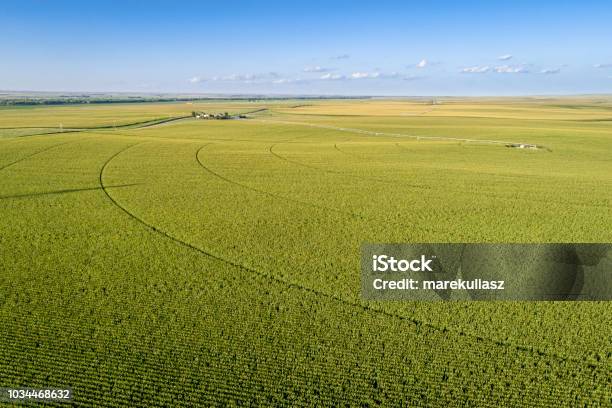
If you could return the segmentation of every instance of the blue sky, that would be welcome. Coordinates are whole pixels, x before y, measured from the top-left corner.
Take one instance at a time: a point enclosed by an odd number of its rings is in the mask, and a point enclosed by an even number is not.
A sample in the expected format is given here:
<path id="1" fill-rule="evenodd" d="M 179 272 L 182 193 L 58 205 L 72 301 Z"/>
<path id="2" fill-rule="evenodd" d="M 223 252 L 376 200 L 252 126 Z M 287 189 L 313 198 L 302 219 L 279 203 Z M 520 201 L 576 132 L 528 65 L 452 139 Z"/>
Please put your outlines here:
<path id="1" fill-rule="evenodd" d="M 284 1 L 191 2 L 187 1 L 23 1 L 3 2 L 0 19 L 0 90 L 227 93 L 385 95 L 491 95 L 612 93 L 612 3 L 608 1 L 417 1 L 379 1 L 375 2 L 311 1 L 294 4 Z"/>

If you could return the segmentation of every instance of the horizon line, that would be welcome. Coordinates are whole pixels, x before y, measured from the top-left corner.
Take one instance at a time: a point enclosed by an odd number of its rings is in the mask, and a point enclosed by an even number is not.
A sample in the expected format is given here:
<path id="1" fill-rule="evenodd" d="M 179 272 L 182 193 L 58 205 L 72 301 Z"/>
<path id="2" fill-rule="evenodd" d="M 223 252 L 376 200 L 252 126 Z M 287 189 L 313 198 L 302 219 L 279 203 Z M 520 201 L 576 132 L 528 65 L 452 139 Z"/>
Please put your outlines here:
<path id="1" fill-rule="evenodd" d="M 94 95 L 98 94 L 107 95 L 130 95 L 135 96 L 139 95 L 174 96 L 192 96 L 206 98 L 212 98 L 225 97 L 232 98 L 241 97 L 245 98 L 254 97 L 276 97 L 289 98 L 293 97 L 302 98 L 350 98 L 354 99 L 363 98 L 430 98 L 434 97 L 449 98 L 494 97 L 506 98 L 521 97 L 566 97 L 589 96 L 612 96 L 612 93 L 606 92 L 562 93 L 533 93 L 511 94 L 490 94 L 486 93 L 472 94 L 415 94 L 411 95 L 379 94 L 364 94 L 312 93 L 228 93 L 223 92 L 215 93 L 189 92 L 159 91 L 96 91 L 40 90 L 6 90 L 0 89 L 0 96 L 14 94 L 26 94 L 51 94 L 84 95 Z M 64 95 L 57 95 L 61 97 Z"/>

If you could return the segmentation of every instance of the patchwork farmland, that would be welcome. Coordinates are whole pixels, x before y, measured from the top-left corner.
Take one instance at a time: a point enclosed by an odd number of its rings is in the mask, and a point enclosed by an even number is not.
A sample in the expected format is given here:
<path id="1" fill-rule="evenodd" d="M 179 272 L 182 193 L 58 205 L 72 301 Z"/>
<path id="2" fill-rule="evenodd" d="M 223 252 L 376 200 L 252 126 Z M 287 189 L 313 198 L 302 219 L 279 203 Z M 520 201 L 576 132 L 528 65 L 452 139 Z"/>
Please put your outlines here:
<path id="1" fill-rule="evenodd" d="M 607 302 L 377 302 L 360 299 L 360 247 L 363 242 L 612 242 L 612 100 L 604 97 L 556 98 L 400 100 L 237 101 L 0 107 L 0 387 L 70 387 L 77 405 L 94 400 L 107 406 L 314 405 L 379 405 L 520 406 L 526 399 L 539 406 L 609 406 L 612 398 L 612 313 Z M 248 116 L 237 120 L 196 120 L 192 111 Z M 508 149 L 507 144 L 533 144 L 537 149 Z"/>

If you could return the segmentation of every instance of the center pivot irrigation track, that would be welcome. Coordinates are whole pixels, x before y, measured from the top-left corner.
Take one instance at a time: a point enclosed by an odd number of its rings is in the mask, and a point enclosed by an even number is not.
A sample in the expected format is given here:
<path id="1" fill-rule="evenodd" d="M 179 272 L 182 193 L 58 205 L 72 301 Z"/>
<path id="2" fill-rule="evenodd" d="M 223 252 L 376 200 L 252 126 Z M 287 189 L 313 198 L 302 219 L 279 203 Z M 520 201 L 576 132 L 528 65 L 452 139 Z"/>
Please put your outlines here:
<path id="1" fill-rule="evenodd" d="M 372 136 L 384 136 L 406 138 L 411 138 L 417 140 L 450 141 L 456 141 L 469 143 L 488 144 L 502 145 L 515 144 L 520 144 L 526 142 L 516 142 L 495 140 L 463 138 L 440 136 L 421 136 L 398 133 L 392 133 L 366 130 L 354 128 L 338 127 L 326 125 L 295 121 L 290 121 L 266 119 L 257 119 L 259 122 L 285 124 L 304 126 L 326 129 L 354 133 Z M 543 148 L 543 146 L 538 147 Z"/>
<path id="2" fill-rule="evenodd" d="M 408 187 L 418 189 L 423 189 L 428 190 L 432 188 L 429 186 L 412 184 L 397 180 L 396 181 L 392 180 L 384 179 L 373 177 L 361 176 L 344 172 L 326 169 L 322 168 L 298 161 L 290 159 L 274 151 L 275 147 L 282 143 L 274 143 L 269 148 L 269 153 L 275 157 L 288 163 L 307 168 L 320 172 L 326 173 L 367 181 L 373 181 L 385 184 L 390 184 L 394 185 L 401 184 Z M 334 149 L 340 151 L 336 146 Z"/>
<path id="3" fill-rule="evenodd" d="M 276 194 L 249 186 L 230 179 L 216 172 L 209 167 L 205 165 L 199 157 L 200 152 L 207 146 L 211 145 L 213 143 L 207 143 L 199 148 L 196 152 L 195 156 L 198 163 L 202 168 L 214 176 L 224 181 L 241 187 L 246 189 L 278 199 L 316 208 L 328 211 L 345 214 L 353 217 L 362 218 L 361 215 L 345 211 L 335 208 L 320 205 L 313 203 L 298 200 L 288 197 Z"/>
<path id="4" fill-rule="evenodd" d="M 317 296 L 329 299 L 360 310 L 361 312 L 382 315 L 401 320 L 416 327 L 425 328 L 437 332 L 449 332 L 462 337 L 471 338 L 478 342 L 487 342 L 493 345 L 508 348 L 520 352 L 544 356 L 565 362 L 570 362 L 587 367 L 592 370 L 601 371 L 604 375 L 608 373 L 607 367 L 597 364 L 589 363 L 578 359 L 565 356 L 547 351 L 543 351 L 532 347 L 518 345 L 505 341 L 479 336 L 463 331 L 441 327 L 413 318 L 392 313 L 366 305 L 350 301 L 340 297 L 312 288 L 276 277 L 271 274 L 253 268 L 222 257 L 178 238 L 144 220 L 115 199 L 108 190 L 112 186 L 107 186 L 104 182 L 104 174 L 110 163 L 120 155 L 132 148 L 147 142 L 139 142 L 127 146 L 111 156 L 103 165 L 99 173 L 99 183 L 106 197 L 117 207 L 129 217 L 142 225 L 147 229 L 170 240 L 183 247 L 190 249 L 210 258 L 258 276 L 281 286 L 299 290 Z"/>
<path id="5" fill-rule="evenodd" d="M 0 171 L 10 167 L 32 157 L 50 150 L 65 144 L 75 142 L 74 140 L 70 140 L 65 142 L 59 143 L 42 149 L 30 154 L 23 157 L 17 160 L 0 167 Z"/>

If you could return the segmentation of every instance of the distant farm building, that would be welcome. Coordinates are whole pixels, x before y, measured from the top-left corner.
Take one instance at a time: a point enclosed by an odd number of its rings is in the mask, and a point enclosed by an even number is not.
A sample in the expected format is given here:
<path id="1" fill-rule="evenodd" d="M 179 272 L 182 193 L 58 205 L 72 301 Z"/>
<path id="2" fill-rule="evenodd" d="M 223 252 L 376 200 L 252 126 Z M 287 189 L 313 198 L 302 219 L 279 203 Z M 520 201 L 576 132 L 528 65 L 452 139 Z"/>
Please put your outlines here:
<path id="1" fill-rule="evenodd" d="M 197 119 L 210 120 L 216 120 L 239 119 L 246 119 L 247 117 L 245 114 L 231 115 L 227 112 L 221 113 L 210 113 L 194 111 L 192 113 L 193 118 Z"/>
<path id="2" fill-rule="evenodd" d="M 226 112 L 222 113 L 210 113 L 193 111 L 192 116 L 196 119 L 218 119 L 216 120 L 232 119 L 233 117 Z"/>
<path id="3" fill-rule="evenodd" d="M 539 149 L 540 147 L 536 145 L 532 144 L 516 143 L 514 144 L 506 144 L 506 147 L 511 148 L 530 149 Z"/>

